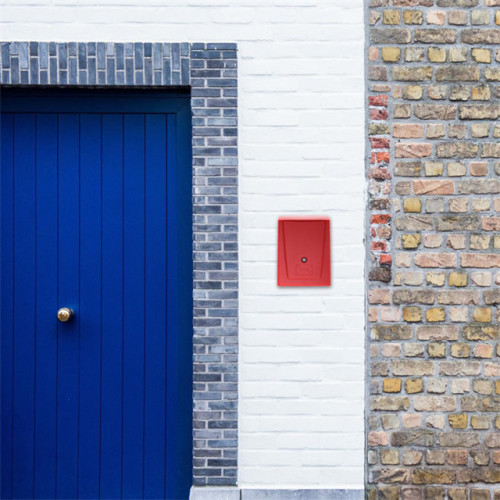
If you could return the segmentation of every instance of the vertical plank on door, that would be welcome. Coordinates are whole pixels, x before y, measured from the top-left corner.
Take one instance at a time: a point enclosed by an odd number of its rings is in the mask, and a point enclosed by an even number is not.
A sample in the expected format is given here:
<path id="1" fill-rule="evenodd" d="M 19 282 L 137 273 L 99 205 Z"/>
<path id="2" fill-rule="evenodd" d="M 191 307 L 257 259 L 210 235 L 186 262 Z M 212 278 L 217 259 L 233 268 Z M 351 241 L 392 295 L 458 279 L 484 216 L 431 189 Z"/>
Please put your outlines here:
<path id="1" fill-rule="evenodd" d="M 13 441 L 13 497 L 19 498 L 33 497 L 34 427 L 35 355 L 35 264 L 36 254 L 35 231 L 35 115 L 31 113 L 15 114 L 14 163 L 14 322 L 14 401 L 13 412 L 14 416 Z"/>
<path id="2" fill-rule="evenodd" d="M 79 194 L 79 114 L 60 114 L 58 132 L 58 307 L 70 307 L 75 313 L 75 317 L 65 323 L 58 322 L 57 415 L 57 475 L 56 482 L 57 498 L 76 498 L 77 492 L 78 426 L 78 404 L 79 318 Z"/>
<path id="3" fill-rule="evenodd" d="M 178 250 L 178 215 L 177 206 L 179 193 L 177 188 L 178 182 L 178 173 L 176 167 L 176 116 L 172 114 L 167 116 L 167 244 L 167 270 L 168 274 L 167 293 L 168 310 L 167 321 L 167 347 L 166 370 L 166 380 L 167 402 L 165 427 L 166 473 L 166 496 L 173 498 L 177 497 L 176 487 L 176 477 L 179 473 L 179 469 L 176 465 L 176 454 L 178 437 L 177 428 L 178 421 L 177 417 L 178 397 L 178 388 L 176 383 L 178 334 L 178 295 L 177 291 L 178 283 L 178 261 L 179 257 Z"/>
<path id="4" fill-rule="evenodd" d="M 0 135 L 1 145 L 0 149 L 1 169 L 1 290 L 1 329 L 2 333 L 1 344 L 1 406 L 2 410 L 1 427 L 1 485 L 0 498 L 10 498 L 12 494 L 12 467 L 13 417 L 12 413 L 13 355 L 13 272 L 14 268 L 13 237 L 13 185 L 14 181 L 13 164 L 13 149 L 14 145 L 13 132 L 13 115 L 4 113 L 0 122 L 1 130 Z"/>
<path id="5" fill-rule="evenodd" d="M 145 139 L 146 146 L 146 262 L 145 291 L 146 295 L 145 324 L 146 335 L 145 354 L 146 374 L 145 385 L 145 477 L 144 498 L 163 498 L 165 494 L 165 433 L 166 403 L 165 377 L 166 339 L 166 256 L 167 252 L 166 227 L 166 115 L 146 115 Z"/>
<path id="6" fill-rule="evenodd" d="M 102 119 L 102 317 L 101 398 L 101 474 L 100 495 L 104 498 L 115 498 L 121 490 L 122 416 L 123 294 L 123 115 L 103 114 Z"/>
<path id="7" fill-rule="evenodd" d="M 101 329 L 101 114 L 80 114 L 80 309 L 80 382 L 79 429 L 78 494 L 79 498 L 99 498 L 100 419 L 100 393 Z"/>
<path id="8" fill-rule="evenodd" d="M 124 295 L 123 386 L 123 480 L 122 486 L 123 497 L 132 499 L 141 498 L 143 494 L 144 400 L 144 250 L 145 243 L 144 228 L 145 205 L 144 187 L 144 134 L 145 120 L 144 115 L 125 114 L 124 120 Z"/>
<path id="9" fill-rule="evenodd" d="M 36 333 L 36 380 L 35 403 L 35 488 L 35 498 L 50 498 L 55 496 L 56 446 L 57 332 L 57 183 L 57 114 L 37 114 L 36 119 Z"/>
<path id="10" fill-rule="evenodd" d="M 175 371 L 169 369 L 167 377 L 167 390 L 169 394 L 173 385 L 177 389 L 176 404 L 171 420 L 175 429 L 175 447 L 169 447 L 168 452 L 171 457 L 171 463 L 174 468 L 175 488 L 172 492 L 172 498 L 185 496 L 192 481 L 192 425 L 190 419 L 184 417 L 192 413 L 192 394 L 193 372 L 191 363 L 184 361 L 192 359 L 193 345 L 193 302 L 192 283 L 193 269 L 192 246 L 192 192 L 191 157 L 191 110 L 188 102 L 175 115 L 175 133 L 172 138 L 169 133 L 169 142 L 175 143 L 175 149 L 168 161 L 168 175 L 175 177 L 175 184 L 169 183 L 170 188 L 167 193 L 167 199 L 172 210 L 175 208 L 176 223 L 169 233 L 169 239 L 174 230 L 177 238 L 175 247 L 177 258 L 175 264 L 177 276 L 175 291 L 169 293 L 175 295 L 177 304 L 176 313 L 177 320 L 176 329 L 171 330 L 176 344 L 175 356 L 176 360 Z M 168 209 L 169 216 L 167 227 L 172 223 L 172 217 Z M 169 199 L 175 190 L 174 202 L 170 203 Z M 183 467 L 175 467 L 175 464 L 183 464 Z M 170 355 L 166 362 L 169 367 Z M 168 307 L 169 312 L 171 307 L 169 302 Z M 171 435 L 173 430 L 169 427 Z"/>
<path id="11" fill-rule="evenodd" d="M 190 128 L 190 107 L 186 106 L 174 115 L 168 115 L 167 122 L 167 265 L 168 280 L 167 287 L 167 332 L 167 375 L 166 379 L 167 401 L 166 426 L 166 498 L 182 498 L 186 493 L 186 485 L 191 484 L 192 472 L 192 431 L 191 422 L 182 416 L 189 415 L 192 410 L 192 368 L 189 364 L 181 361 L 192 357 L 192 288 L 191 279 L 193 270 L 192 261 L 192 210 L 191 206 L 192 180 L 190 168 L 182 168 L 190 163 L 190 134 L 186 133 Z M 184 466 L 178 467 L 181 462 Z"/>

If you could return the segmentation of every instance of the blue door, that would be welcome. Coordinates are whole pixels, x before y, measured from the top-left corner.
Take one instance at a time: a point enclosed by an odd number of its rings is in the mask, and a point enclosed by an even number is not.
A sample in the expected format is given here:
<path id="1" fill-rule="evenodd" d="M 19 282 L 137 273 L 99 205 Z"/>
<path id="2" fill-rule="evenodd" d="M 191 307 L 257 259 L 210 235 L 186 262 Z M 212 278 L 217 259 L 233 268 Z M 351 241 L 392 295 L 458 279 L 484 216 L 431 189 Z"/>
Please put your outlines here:
<path id="1" fill-rule="evenodd" d="M 53 90 L 3 90 L 1 125 L 1 498 L 115 499 L 122 498 L 187 499 L 192 475 L 192 274 L 191 134 L 189 96 L 181 94 Z M 67 322 L 58 320 L 58 310 L 68 308 L 72 314 Z"/>

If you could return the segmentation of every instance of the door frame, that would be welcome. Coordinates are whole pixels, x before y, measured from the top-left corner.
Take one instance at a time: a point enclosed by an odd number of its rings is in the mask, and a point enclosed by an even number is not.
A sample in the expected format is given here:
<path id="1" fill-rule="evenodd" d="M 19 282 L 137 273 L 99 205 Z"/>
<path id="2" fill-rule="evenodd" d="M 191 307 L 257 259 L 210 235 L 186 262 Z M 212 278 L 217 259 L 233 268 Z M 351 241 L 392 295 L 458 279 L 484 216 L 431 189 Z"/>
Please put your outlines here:
<path id="1" fill-rule="evenodd" d="M 237 47 L 235 43 L 150 43 L 1 41 L 1 87 L 69 87 L 91 89 L 131 89 L 153 94 L 162 90 L 189 92 L 192 118 L 193 258 L 193 485 L 235 485 L 237 481 L 238 425 L 238 248 Z"/>

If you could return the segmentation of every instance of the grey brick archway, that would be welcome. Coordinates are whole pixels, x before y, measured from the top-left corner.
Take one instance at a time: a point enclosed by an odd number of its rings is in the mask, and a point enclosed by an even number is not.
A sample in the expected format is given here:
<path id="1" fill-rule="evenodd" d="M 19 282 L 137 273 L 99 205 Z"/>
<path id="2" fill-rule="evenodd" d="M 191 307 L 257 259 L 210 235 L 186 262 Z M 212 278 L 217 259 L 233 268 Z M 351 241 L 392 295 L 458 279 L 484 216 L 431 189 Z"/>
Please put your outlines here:
<path id="1" fill-rule="evenodd" d="M 1 47 L 1 86 L 25 86 L 40 85 L 57 86 L 171 88 L 186 86 L 191 90 L 193 156 L 193 204 L 194 274 L 193 280 L 194 308 L 193 368 L 194 380 L 193 396 L 194 402 L 193 421 L 194 485 L 235 485 L 237 479 L 238 329 L 238 190 L 237 123 L 237 46 L 231 43 L 198 43 L 2 42 Z"/>

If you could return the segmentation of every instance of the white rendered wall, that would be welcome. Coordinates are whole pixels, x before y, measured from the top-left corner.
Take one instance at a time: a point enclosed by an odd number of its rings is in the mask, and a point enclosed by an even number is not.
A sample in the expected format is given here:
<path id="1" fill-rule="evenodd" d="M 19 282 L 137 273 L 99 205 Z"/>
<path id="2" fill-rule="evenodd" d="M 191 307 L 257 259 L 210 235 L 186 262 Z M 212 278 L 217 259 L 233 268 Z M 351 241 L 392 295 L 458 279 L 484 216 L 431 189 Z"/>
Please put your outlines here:
<path id="1" fill-rule="evenodd" d="M 359 488 L 363 487 L 364 439 L 364 183 L 364 133 L 363 0 L 0 0 L 1 40 L 74 41 L 222 41 L 239 43 L 240 253 L 240 374 L 239 485 L 248 488 Z M 322 214 L 332 216 L 333 285 L 329 288 L 277 288 L 276 281 L 277 216 L 292 214 Z"/>

